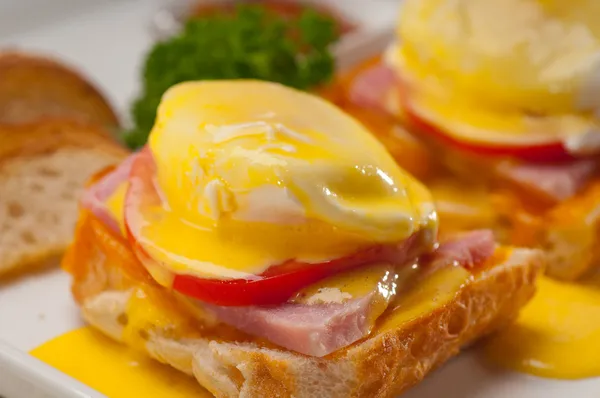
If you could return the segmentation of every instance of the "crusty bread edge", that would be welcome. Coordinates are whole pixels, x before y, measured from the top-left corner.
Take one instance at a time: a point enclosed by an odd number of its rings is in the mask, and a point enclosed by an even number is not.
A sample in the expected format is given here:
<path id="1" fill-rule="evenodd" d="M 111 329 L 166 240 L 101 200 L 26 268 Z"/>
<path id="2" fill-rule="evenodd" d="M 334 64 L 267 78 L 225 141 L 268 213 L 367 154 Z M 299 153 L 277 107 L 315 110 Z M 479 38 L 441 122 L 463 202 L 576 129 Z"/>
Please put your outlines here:
<path id="1" fill-rule="evenodd" d="M 93 95 L 95 102 L 102 107 L 104 112 L 107 116 L 105 127 L 119 128 L 120 124 L 120 120 L 112 105 L 104 93 L 88 78 L 78 71 L 73 66 L 49 56 L 35 53 L 32 53 L 17 49 L 9 49 L 0 52 L 0 70 L 3 71 L 18 67 L 27 66 L 33 68 L 41 68 L 64 74 L 69 79 L 78 83 Z"/>
<path id="2" fill-rule="evenodd" d="M 600 178 L 596 177 L 583 190 L 573 197 L 557 205 L 547 214 L 541 235 L 540 242 L 547 256 L 547 273 L 554 278 L 571 281 L 578 279 L 597 272 L 600 265 L 600 199 Z"/>
<path id="3" fill-rule="evenodd" d="M 285 350 L 262 348 L 250 343 L 219 342 L 206 339 L 176 340 L 157 334 L 150 335 L 145 348 L 152 357 L 196 378 L 207 389 L 218 397 L 342 397 L 394 397 L 420 381 L 431 371 L 459 352 L 460 348 L 493 331 L 515 318 L 519 310 L 534 295 L 536 278 L 542 271 L 543 257 L 538 250 L 514 249 L 506 261 L 477 275 L 459 291 L 454 299 L 427 314 L 412 320 L 395 329 L 374 335 L 329 357 L 321 358 L 309 357 Z M 85 320 L 116 340 L 121 340 L 123 327 L 117 320 L 125 311 L 130 291 L 107 290 L 85 301 L 82 310 Z"/>
<path id="4" fill-rule="evenodd" d="M 129 154 L 128 150 L 113 138 L 103 127 L 89 123 L 65 118 L 55 118 L 32 122 L 20 125 L 0 125 L 0 167 L 4 161 L 47 153 L 69 147 L 75 147 L 88 148 L 95 151 L 101 151 L 119 158 L 124 158 Z"/>

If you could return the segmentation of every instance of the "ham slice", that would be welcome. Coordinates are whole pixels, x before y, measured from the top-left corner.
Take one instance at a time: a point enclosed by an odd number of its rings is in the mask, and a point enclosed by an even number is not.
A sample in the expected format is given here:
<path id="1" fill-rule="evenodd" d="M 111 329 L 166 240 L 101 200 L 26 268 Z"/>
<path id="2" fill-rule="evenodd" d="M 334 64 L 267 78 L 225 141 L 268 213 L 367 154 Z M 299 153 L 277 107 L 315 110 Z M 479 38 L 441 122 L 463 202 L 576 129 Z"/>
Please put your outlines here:
<path id="1" fill-rule="evenodd" d="M 355 78 L 349 91 L 349 97 L 351 102 L 361 107 L 372 108 L 385 111 L 385 98 L 390 91 L 390 87 L 394 86 L 396 78 L 395 73 L 391 68 L 381 62 L 366 69 Z"/>
<path id="2" fill-rule="evenodd" d="M 544 196 L 553 201 L 558 202 L 569 198 L 575 195 L 589 180 L 597 170 L 598 164 L 597 160 L 587 159 L 561 164 L 537 164 L 529 163 L 515 164 L 503 163 L 498 166 L 496 170 L 499 177 L 508 181 L 522 188 Z"/>
<path id="3" fill-rule="evenodd" d="M 368 335 L 371 327 L 369 320 L 372 316 L 373 304 L 377 292 L 373 291 L 362 297 L 353 298 L 343 303 L 315 304 L 300 304 L 288 303 L 274 307 L 235 307 L 217 306 L 195 301 L 195 304 L 213 314 L 219 321 L 288 349 L 307 355 L 321 357 L 336 351 L 351 344 Z M 472 268 L 489 258 L 495 251 L 495 241 L 491 230 L 480 230 L 459 235 L 444 242 L 435 252 L 423 259 L 423 267 L 429 272 L 447 266 L 462 266 L 466 268 Z"/>
<path id="4" fill-rule="evenodd" d="M 85 208 L 89 210 L 105 224 L 110 227 L 113 231 L 121 233 L 118 223 L 111 214 L 106 205 L 106 201 L 116 190 L 122 183 L 128 180 L 132 164 L 136 154 L 132 154 L 127 158 L 116 168 L 87 189 L 83 194 L 81 201 L 81 205 Z"/>
<path id="5" fill-rule="evenodd" d="M 372 326 L 369 317 L 377 293 L 373 291 L 365 296 L 342 303 L 318 304 L 285 304 L 274 307 L 229 307 L 200 304 L 206 310 L 214 314 L 219 321 L 232 326 L 247 333 L 263 338 L 275 344 L 306 355 L 321 357 L 331 353 L 356 341 L 368 334 Z"/>
<path id="6" fill-rule="evenodd" d="M 457 264 L 467 269 L 471 269 L 492 256 L 496 247 L 495 239 L 492 230 L 477 230 L 459 234 L 449 238 L 440 245 L 437 250 L 430 255 L 427 259 L 431 267 L 435 269 L 449 265 Z"/>

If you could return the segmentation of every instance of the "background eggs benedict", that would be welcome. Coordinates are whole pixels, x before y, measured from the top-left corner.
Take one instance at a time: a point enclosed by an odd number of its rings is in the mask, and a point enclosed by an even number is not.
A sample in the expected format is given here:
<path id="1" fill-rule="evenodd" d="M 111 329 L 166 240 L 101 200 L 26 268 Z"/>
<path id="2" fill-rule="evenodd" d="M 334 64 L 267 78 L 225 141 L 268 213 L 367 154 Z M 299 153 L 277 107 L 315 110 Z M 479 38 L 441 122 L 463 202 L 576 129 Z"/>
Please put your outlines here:
<path id="1" fill-rule="evenodd" d="M 404 4 L 398 26 L 399 43 L 388 51 L 387 63 L 394 69 L 402 87 L 410 92 L 402 95 L 402 106 L 410 114 L 437 129 L 449 138 L 478 153 L 489 152 L 537 161 L 567 160 L 596 152 L 600 130 L 595 112 L 599 105 L 600 83 L 600 31 L 596 23 L 586 16 L 598 11 L 598 5 L 586 0 L 567 6 L 556 1 L 512 0 L 503 2 L 493 1 L 475 2 L 409 1 Z"/>
<path id="2" fill-rule="evenodd" d="M 377 117 L 391 125 L 400 121 L 429 151 L 428 156 L 421 156 L 421 163 L 441 162 L 419 176 L 431 190 L 436 201 L 442 231 L 468 229 L 470 224 L 492 227 L 500 240 L 542 248 L 546 253 L 549 275 L 560 279 L 579 280 L 577 284 L 542 278 L 538 293 L 514 323 L 496 336 L 485 351 L 497 362 L 514 369 L 547 377 L 572 379 L 599 376 L 593 353 L 600 328 L 595 316 L 599 307 L 597 282 L 587 280 L 598 268 L 599 189 L 598 168 L 598 86 L 600 47 L 599 25 L 593 16 L 598 14 L 598 3 L 590 1 L 565 2 L 534 0 L 502 1 L 407 1 L 403 3 L 395 41 L 379 59 L 370 60 L 349 73 L 346 83 L 348 109 L 372 110 L 371 118 Z M 404 136 L 397 136 L 396 141 L 406 140 Z"/>
<path id="3" fill-rule="evenodd" d="M 449 185 L 439 179 L 446 179 L 448 172 L 457 177 L 459 190 L 488 190 L 496 217 L 489 217 L 488 205 L 484 203 L 469 213 L 486 215 L 479 224 L 492 226 L 503 240 L 520 245 L 538 245 L 547 249 L 550 258 L 548 270 L 551 275 L 563 279 L 576 279 L 597 266 L 596 226 L 600 224 L 594 192 L 598 189 L 598 139 L 600 132 L 597 108 L 600 44 L 597 24 L 590 18 L 597 6 L 591 1 L 578 1 L 568 6 L 552 1 L 525 0 L 468 2 L 415 1 L 407 0 L 401 7 L 396 43 L 390 46 L 379 61 L 366 63 L 359 72 L 353 72 L 346 91 L 352 106 L 368 107 L 401 121 L 435 156 L 422 157 L 422 163 L 438 160 L 442 168 L 421 178 L 432 187 Z M 462 209 L 460 195 L 455 198 L 439 197 L 443 203 L 458 202 L 444 209 Z M 449 214 L 448 219 L 462 217 Z M 442 197 L 450 191 L 443 188 Z"/>

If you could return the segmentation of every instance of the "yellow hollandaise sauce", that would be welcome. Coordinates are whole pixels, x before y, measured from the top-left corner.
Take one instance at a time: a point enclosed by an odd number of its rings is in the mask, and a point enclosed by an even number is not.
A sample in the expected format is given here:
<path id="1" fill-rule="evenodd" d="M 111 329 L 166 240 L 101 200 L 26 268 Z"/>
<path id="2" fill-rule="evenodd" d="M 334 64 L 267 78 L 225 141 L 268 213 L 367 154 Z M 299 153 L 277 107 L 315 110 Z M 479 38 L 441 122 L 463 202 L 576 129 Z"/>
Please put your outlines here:
<path id="1" fill-rule="evenodd" d="M 208 398 L 213 396 L 197 384 L 195 379 L 111 340 L 90 328 L 85 327 L 60 336 L 42 345 L 31 352 L 33 356 L 54 367 L 77 380 L 91 387 L 110 398 L 128 398 L 137 397 L 160 398 Z"/>
<path id="2" fill-rule="evenodd" d="M 377 320 L 386 310 L 391 302 L 395 299 L 397 290 L 408 281 L 414 272 L 397 271 L 391 264 L 376 264 L 368 267 L 351 270 L 325 279 L 298 292 L 292 300 L 299 303 L 307 303 L 311 304 L 318 303 L 344 302 L 351 299 L 358 298 L 375 293 L 370 303 L 370 309 L 368 321 L 371 329 Z"/>
<path id="3" fill-rule="evenodd" d="M 123 212 L 124 211 L 125 199 L 127 190 L 129 183 L 127 182 L 122 182 L 112 194 L 105 202 L 107 208 L 111 214 L 114 219 L 116 220 L 119 227 L 124 236 L 126 236 L 126 231 Z"/>
<path id="4" fill-rule="evenodd" d="M 307 263 L 318 263 L 349 255 L 374 245 L 399 242 L 424 229 L 435 235 L 437 220 L 432 198 L 425 187 L 397 165 L 393 158 L 362 124 L 333 105 L 316 96 L 272 83 L 249 81 L 206 81 L 182 83 L 171 88 L 163 97 L 148 144 L 156 168 L 155 180 L 158 199 L 139 206 L 139 229 L 133 228 L 137 241 L 151 257 L 174 273 L 214 279 L 249 279 L 289 259 Z M 121 192 L 116 192 L 113 201 L 118 204 Z"/>
<path id="5" fill-rule="evenodd" d="M 539 281 L 537 294 L 522 311 L 517 321 L 491 338 L 484 348 L 485 355 L 499 365 L 518 371 L 544 377 L 563 379 L 576 379 L 600 376 L 600 287 L 592 285 L 581 285 L 556 281 L 543 276 Z"/>
<path id="6" fill-rule="evenodd" d="M 397 300 L 384 316 L 379 320 L 378 331 L 386 331 L 395 329 L 399 327 L 403 324 L 414 320 L 452 301 L 472 277 L 469 271 L 461 267 L 455 266 L 444 268 L 419 281 L 415 287 L 407 289 L 399 295 Z"/>
<path id="7" fill-rule="evenodd" d="M 511 106 L 547 113 L 569 112 L 581 105 L 577 97 L 598 67 L 596 61 L 600 45 L 600 26 L 592 16 L 600 13 L 600 4 L 594 0 L 576 0 L 566 3 L 561 0 L 482 0 L 474 2 L 449 2 L 445 0 L 409 0 L 403 5 L 398 26 L 398 34 L 402 41 L 399 58 L 411 71 L 429 76 L 439 76 L 456 90 L 472 98 L 478 98 L 485 103 L 500 107 Z"/>

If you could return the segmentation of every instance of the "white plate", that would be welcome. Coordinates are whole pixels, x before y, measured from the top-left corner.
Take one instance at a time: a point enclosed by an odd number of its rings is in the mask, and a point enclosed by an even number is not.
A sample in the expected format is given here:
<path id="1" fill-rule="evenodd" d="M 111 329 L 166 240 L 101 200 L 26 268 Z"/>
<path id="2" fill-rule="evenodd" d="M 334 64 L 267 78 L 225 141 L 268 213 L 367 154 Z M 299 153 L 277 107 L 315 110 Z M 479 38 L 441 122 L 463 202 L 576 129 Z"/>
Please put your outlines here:
<path id="1" fill-rule="evenodd" d="M 138 88 L 139 75 L 138 70 L 143 54 L 151 43 L 150 21 L 162 2 L 158 0 L 110 0 L 85 2 L 73 0 L 21 0 L 17 2 L 0 0 L 0 48 L 11 46 L 44 51 L 62 58 L 80 68 L 95 80 L 121 112 L 125 115 L 130 101 Z M 58 270 L 23 278 L 11 284 L 0 284 L 0 338 L 11 346 L 0 344 L 0 395 L 9 398 L 63 398 L 100 397 L 97 393 L 29 356 L 25 352 L 52 338 L 82 325 L 77 309 L 70 296 L 68 276 Z M 424 398 L 442 396 L 449 398 L 517 398 L 534 397 L 555 398 L 568 396 L 580 398 L 600 396 L 600 378 L 571 382 L 541 379 L 490 368 L 479 360 L 474 351 L 459 356 L 405 395 L 404 398 Z M 347 13 L 364 22 L 368 31 L 382 30 L 375 42 L 382 43 L 386 36 L 385 27 L 391 26 L 396 16 L 394 1 L 372 1 L 365 7 L 366 0 L 328 0 L 344 6 Z M 353 61 L 378 47 L 370 39 L 358 45 L 359 50 L 346 47 L 338 49 L 345 61 Z"/>

